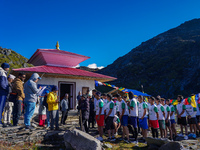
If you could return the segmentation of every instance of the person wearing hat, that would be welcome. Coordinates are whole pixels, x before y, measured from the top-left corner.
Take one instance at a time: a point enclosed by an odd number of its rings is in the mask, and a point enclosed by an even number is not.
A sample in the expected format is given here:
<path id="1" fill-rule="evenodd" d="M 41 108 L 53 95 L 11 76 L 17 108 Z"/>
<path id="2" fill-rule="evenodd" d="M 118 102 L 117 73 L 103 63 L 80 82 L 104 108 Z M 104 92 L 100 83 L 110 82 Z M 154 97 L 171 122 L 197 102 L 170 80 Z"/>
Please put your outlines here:
<path id="1" fill-rule="evenodd" d="M 54 125 L 54 123 L 56 127 L 55 129 L 58 130 L 59 130 L 59 125 L 58 123 L 59 119 L 59 115 L 58 108 L 59 108 L 58 104 L 59 102 L 57 94 L 58 90 L 58 87 L 54 85 L 52 89 L 52 92 L 49 93 L 47 97 L 48 109 L 48 110 L 50 113 L 50 129 L 53 130 L 54 130 Z"/>
<path id="2" fill-rule="evenodd" d="M 19 73 L 17 77 L 13 82 L 12 94 L 11 92 L 10 97 L 10 102 L 11 100 L 14 104 L 13 111 L 13 125 L 16 126 L 18 125 L 18 122 L 21 115 L 21 111 L 22 103 L 25 97 L 23 83 L 24 85 L 24 81 L 26 77 L 26 74 L 24 73 Z"/>
<path id="3" fill-rule="evenodd" d="M 70 94 L 66 93 L 64 99 L 62 99 L 61 103 L 62 113 L 61 124 L 65 125 L 65 122 L 68 116 L 68 112 L 69 108 L 68 105 L 69 105 L 68 101 L 69 95 Z"/>
<path id="4" fill-rule="evenodd" d="M 30 78 L 25 84 L 24 86 L 25 96 L 24 102 L 25 106 L 24 125 L 25 123 L 26 129 L 31 129 L 33 128 L 30 123 L 32 117 L 34 113 L 36 104 L 38 98 L 38 94 L 42 87 L 41 86 L 38 90 L 37 85 L 37 83 L 39 79 L 41 79 L 37 73 L 34 73 Z"/>
<path id="5" fill-rule="evenodd" d="M 89 116 L 89 103 L 88 96 L 86 95 L 82 95 L 81 97 L 80 106 L 78 106 L 78 108 L 81 112 L 81 115 L 79 119 L 80 127 L 83 127 L 82 130 L 87 133 L 89 132 L 88 124 Z M 81 117 L 82 115 L 82 119 Z"/>
<path id="6" fill-rule="evenodd" d="M 2 118 L 2 114 L 5 106 L 5 101 L 6 103 L 7 96 L 9 92 L 9 86 L 7 78 L 7 72 L 9 71 L 9 67 L 10 67 L 8 63 L 3 63 L 0 68 L 0 126 L 2 126 L 2 121 L 1 123 Z"/>
<path id="7" fill-rule="evenodd" d="M 3 125 L 5 127 L 13 125 L 11 123 L 11 114 L 12 112 L 13 102 L 9 102 L 10 93 L 12 92 L 12 83 L 15 78 L 15 76 L 11 74 L 10 74 L 7 79 L 8 79 L 9 87 L 9 92 L 7 97 L 5 106 L 4 110 Z"/>

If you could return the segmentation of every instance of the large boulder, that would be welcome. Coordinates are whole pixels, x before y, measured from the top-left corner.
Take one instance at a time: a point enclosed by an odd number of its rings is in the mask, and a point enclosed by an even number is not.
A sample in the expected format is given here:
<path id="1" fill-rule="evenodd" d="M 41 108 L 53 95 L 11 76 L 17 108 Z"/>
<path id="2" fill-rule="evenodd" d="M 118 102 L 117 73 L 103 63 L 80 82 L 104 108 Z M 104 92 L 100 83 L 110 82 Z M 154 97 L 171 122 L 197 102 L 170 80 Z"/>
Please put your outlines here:
<path id="1" fill-rule="evenodd" d="M 157 139 L 150 137 L 149 137 L 145 138 L 145 139 L 147 143 L 147 145 L 149 145 L 153 144 L 159 146 L 159 147 L 167 143 L 169 143 L 169 140 L 167 139 Z"/>
<path id="2" fill-rule="evenodd" d="M 176 142 L 171 142 L 167 143 L 163 145 L 158 149 L 160 150 L 182 150 L 183 148 L 183 147 L 180 143 Z"/>
<path id="3" fill-rule="evenodd" d="M 67 148 L 69 145 L 70 144 L 73 149 L 80 150 L 100 150 L 102 149 L 102 145 L 101 142 L 92 136 L 88 134 L 77 129 L 71 129 L 67 131 L 66 131 L 64 135 L 64 141 Z"/>

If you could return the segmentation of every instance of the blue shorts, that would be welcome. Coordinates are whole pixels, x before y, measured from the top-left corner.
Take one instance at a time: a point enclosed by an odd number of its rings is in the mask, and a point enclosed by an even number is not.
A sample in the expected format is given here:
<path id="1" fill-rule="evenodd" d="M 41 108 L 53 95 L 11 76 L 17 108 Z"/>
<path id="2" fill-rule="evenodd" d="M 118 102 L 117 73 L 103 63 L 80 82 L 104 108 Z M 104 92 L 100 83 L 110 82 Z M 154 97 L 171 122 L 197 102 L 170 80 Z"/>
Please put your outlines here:
<path id="1" fill-rule="evenodd" d="M 124 115 L 123 117 L 122 115 L 121 125 L 124 126 L 128 126 L 128 115 Z"/>
<path id="2" fill-rule="evenodd" d="M 148 129 L 147 118 L 146 117 L 142 119 L 139 118 L 139 124 L 142 129 Z"/>
<path id="3" fill-rule="evenodd" d="M 130 119 L 130 124 L 135 128 L 137 128 L 137 117 L 135 117 L 131 116 Z"/>
<path id="4" fill-rule="evenodd" d="M 174 119 L 170 119 L 171 125 L 177 122 L 174 121 L 176 120 Z"/>

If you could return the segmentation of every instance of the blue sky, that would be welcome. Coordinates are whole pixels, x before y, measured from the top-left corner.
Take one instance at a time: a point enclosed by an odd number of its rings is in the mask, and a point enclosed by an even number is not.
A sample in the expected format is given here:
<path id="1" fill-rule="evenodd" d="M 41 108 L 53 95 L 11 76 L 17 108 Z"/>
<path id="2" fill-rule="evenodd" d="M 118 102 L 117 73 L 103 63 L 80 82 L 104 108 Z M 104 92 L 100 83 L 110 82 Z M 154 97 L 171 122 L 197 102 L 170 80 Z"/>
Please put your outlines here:
<path id="1" fill-rule="evenodd" d="M 99 66 L 106 66 L 110 64 L 119 57 L 124 55 L 130 51 L 133 48 L 139 45 L 143 42 L 161 33 L 177 26 L 186 21 L 200 17 L 200 12 L 199 8 L 200 4 L 199 0 L 126 0 L 44 0 L 0 0 L 1 9 L 0 10 L 0 45 L 4 48 L 10 48 L 28 58 L 39 48 L 55 48 L 56 41 L 59 41 L 61 50 L 73 52 L 91 57 L 89 60 L 84 61 L 81 65 L 84 66 L 95 63 Z"/>

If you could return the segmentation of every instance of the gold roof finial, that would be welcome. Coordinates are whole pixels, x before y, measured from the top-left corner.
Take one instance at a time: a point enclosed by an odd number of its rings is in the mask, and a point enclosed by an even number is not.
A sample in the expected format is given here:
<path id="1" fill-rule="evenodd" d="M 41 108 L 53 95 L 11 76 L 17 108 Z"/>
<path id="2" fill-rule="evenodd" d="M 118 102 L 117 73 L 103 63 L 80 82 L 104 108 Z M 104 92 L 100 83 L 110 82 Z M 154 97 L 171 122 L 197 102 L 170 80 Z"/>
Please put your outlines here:
<path id="1" fill-rule="evenodd" d="M 60 46 L 58 41 L 57 40 L 56 49 L 59 50 L 60 50 L 59 47 Z"/>

